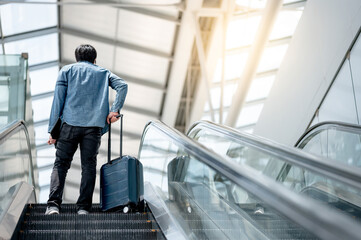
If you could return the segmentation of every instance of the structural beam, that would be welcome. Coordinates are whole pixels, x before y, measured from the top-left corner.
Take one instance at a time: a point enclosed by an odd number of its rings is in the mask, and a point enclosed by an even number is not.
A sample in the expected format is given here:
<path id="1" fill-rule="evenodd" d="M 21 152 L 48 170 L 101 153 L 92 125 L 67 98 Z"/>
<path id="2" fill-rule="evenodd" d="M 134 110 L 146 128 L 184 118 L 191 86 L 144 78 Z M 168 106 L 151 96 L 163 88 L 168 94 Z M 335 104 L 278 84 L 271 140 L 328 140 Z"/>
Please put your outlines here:
<path id="1" fill-rule="evenodd" d="M 16 34 L 7 36 L 3 36 L 1 39 L 2 43 L 6 43 L 16 41 L 32 38 L 46 35 L 54 33 L 57 33 L 58 31 L 56 26 L 52 27 L 49 27 L 47 28 L 30 31 Z"/>
<path id="2" fill-rule="evenodd" d="M 130 7 L 128 8 L 124 8 L 124 10 L 140 14 L 147 16 L 148 16 L 160 19 L 165 21 L 172 22 L 178 25 L 180 25 L 180 20 L 177 18 L 164 14 L 150 10 L 142 8 L 135 8 Z"/>
<path id="3" fill-rule="evenodd" d="M 167 93 L 164 100 L 164 106 L 161 113 L 166 113 L 161 115 L 161 120 L 170 126 L 174 126 L 176 121 L 177 116 L 182 93 L 186 77 L 188 65 L 191 55 L 194 39 L 194 32 L 192 27 L 193 19 L 192 21 L 194 11 L 198 11 L 202 6 L 203 0 L 187 0 L 186 8 L 182 16 L 179 32 L 176 40 L 177 44 L 175 48 L 173 65 L 169 75 Z"/>
<path id="4" fill-rule="evenodd" d="M 261 10 L 251 10 L 249 11 L 235 12 L 233 16 L 233 19 L 248 18 L 262 15 L 263 11 Z M 299 11 L 299 8 L 304 7 L 307 1 L 305 0 L 300 0 L 300 1 L 288 3 L 283 4 L 281 10 L 292 10 Z"/>
<path id="5" fill-rule="evenodd" d="M 282 45 L 287 44 L 288 44 L 291 42 L 292 36 L 288 36 L 286 37 L 285 37 L 268 41 L 266 44 L 265 48 L 273 47 Z M 226 50 L 227 54 L 239 54 L 243 52 L 248 51 L 251 49 L 252 45 L 247 45 L 241 47 L 229 49 Z"/>
<path id="6" fill-rule="evenodd" d="M 211 118 L 212 121 L 215 121 L 215 116 L 213 108 L 212 97 L 210 91 L 210 82 L 208 76 L 206 64 L 206 56 L 204 50 L 203 42 L 201 34 L 201 31 L 199 23 L 199 17 L 195 14 L 193 17 L 193 25 L 195 32 L 196 44 L 198 56 L 199 61 L 201 70 L 201 78 L 204 84 L 206 92 L 208 98 L 208 102 L 210 110 Z"/>
<path id="7" fill-rule="evenodd" d="M 223 13 L 217 17 L 212 33 L 209 38 L 208 49 L 206 61 L 206 67 L 207 75 L 209 79 L 213 79 L 214 73 L 219 59 L 221 58 L 222 54 L 221 48 L 222 44 L 223 32 L 223 21 L 220 19 L 223 18 Z M 195 122 L 201 119 L 203 115 L 204 109 L 205 104 L 207 100 L 207 88 L 204 81 L 200 81 L 198 86 L 194 95 L 194 99 L 191 111 L 190 122 Z M 223 1 L 220 12 L 224 13 L 227 12 L 227 3 L 230 1 Z"/>
<path id="8" fill-rule="evenodd" d="M 219 124 L 223 124 L 223 114 L 224 96 L 225 76 L 225 71 L 226 51 L 226 43 L 227 31 L 229 23 L 235 7 L 235 1 L 233 0 L 229 0 L 231 1 L 228 1 L 227 11 L 223 16 L 223 24 L 222 45 L 222 67 L 221 86 L 220 91 L 221 89 L 220 99 L 219 120 Z"/>
<path id="9" fill-rule="evenodd" d="M 34 71 L 43 69 L 56 66 L 59 66 L 59 61 L 55 60 L 57 61 L 53 61 L 42 63 L 29 66 L 29 71 Z"/>
<path id="10" fill-rule="evenodd" d="M 115 46 L 140 52 L 159 57 L 165 58 L 171 61 L 173 58 L 172 56 L 166 53 L 149 48 L 137 45 L 127 42 L 116 40 L 102 36 L 87 32 L 68 28 L 61 27 L 59 31 L 63 34 L 68 34 L 79 37 L 87 39 L 92 39 L 92 40 L 111 45 L 112 46 L 116 45 Z"/>
<path id="11" fill-rule="evenodd" d="M 231 107 L 228 113 L 226 121 L 226 125 L 233 127 L 235 127 L 238 117 L 240 113 L 246 97 L 249 88 L 254 77 L 262 55 L 264 49 L 267 42 L 273 26 L 279 11 L 280 11 L 282 4 L 282 0 L 274 0 L 272 1 L 267 1 L 266 7 L 253 45 L 252 46 L 249 57 L 244 70 L 242 74 L 237 88 L 234 94 Z"/>

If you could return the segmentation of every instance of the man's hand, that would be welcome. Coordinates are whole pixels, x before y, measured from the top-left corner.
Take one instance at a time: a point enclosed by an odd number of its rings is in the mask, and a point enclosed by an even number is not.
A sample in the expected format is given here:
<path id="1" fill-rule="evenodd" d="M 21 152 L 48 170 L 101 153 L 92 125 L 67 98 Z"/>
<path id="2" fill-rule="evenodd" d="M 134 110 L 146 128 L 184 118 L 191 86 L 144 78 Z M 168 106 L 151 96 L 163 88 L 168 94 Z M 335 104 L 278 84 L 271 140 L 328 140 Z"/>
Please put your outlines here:
<path id="1" fill-rule="evenodd" d="M 47 141 L 48 145 L 51 145 L 56 143 L 56 139 L 53 139 L 50 134 L 49 138 L 48 143 Z"/>
<path id="2" fill-rule="evenodd" d="M 107 123 L 110 124 L 110 122 L 113 123 L 119 120 L 119 118 L 114 117 L 120 114 L 116 112 L 110 112 L 108 116 L 107 117 Z"/>

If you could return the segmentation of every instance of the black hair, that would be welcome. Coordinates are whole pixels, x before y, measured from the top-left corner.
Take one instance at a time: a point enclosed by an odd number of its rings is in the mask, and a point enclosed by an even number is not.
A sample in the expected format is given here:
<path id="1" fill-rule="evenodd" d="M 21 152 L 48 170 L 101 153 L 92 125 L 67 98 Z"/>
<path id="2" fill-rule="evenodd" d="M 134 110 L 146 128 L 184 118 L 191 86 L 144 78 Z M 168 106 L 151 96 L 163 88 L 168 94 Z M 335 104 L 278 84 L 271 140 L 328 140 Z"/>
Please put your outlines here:
<path id="1" fill-rule="evenodd" d="M 77 62 L 82 61 L 87 61 L 91 63 L 94 63 L 97 56 L 97 53 L 94 47 L 88 44 L 82 44 L 77 47 L 75 51 L 75 57 Z"/>

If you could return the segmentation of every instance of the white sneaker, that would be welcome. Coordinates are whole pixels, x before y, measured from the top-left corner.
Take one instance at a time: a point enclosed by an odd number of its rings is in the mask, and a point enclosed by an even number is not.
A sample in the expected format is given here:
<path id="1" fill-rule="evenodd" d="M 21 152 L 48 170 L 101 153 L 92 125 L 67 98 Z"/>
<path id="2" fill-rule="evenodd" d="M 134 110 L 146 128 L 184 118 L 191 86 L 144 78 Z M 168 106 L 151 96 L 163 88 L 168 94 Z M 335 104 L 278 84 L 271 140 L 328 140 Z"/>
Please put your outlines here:
<path id="1" fill-rule="evenodd" d="M 55 206 L 48 206 L 46 210 L 45 215 L 59 214 L 59 208 Z"/>
<path id="2" fill-rule="evenodd" d="M 86 210 L 82 209 L 81 209 L 79 210 L 78 210 L 77 214 L 80 215 L 86 215 L 90 213 Z"/>

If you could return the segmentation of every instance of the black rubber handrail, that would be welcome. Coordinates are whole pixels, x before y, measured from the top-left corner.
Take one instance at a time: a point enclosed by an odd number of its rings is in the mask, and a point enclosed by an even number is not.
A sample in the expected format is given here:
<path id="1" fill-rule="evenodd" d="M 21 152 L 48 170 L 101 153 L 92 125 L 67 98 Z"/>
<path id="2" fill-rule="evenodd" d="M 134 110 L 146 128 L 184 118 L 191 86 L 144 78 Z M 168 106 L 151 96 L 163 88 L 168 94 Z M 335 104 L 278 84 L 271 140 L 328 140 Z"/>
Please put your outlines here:
<path id="1" fill-rule="evenodd" d="M 25 132 L 27 145 L 28 147 L 28 151 L 30 163 L 30 171 L 32 182 L 33 187 L 35 193 L 35 185 L 34 172 L 32 156 L 30 139 L 26 124 L 24 120 L 15 120 L 2 128 L 0 131 L 0 143 L 1 143 L 5 141 L 14 134 L 22 130 Z M 35 198 L 35 202 L 37 201 L 36 194 L 34 194 Z"/>
<path id="2" fill-rule="evenodd" d="M 316 156 L 298 149 L 285 146 L 268 139 L 238 131 L 232 128 L 226 126 L 222 126 L 208 121 L 199 121 L 191 126 L 187 135 L 191 134 L 192 131 L 197 128 L 206 128 L 224 135 L 237 142 L 241 142 L 247 145 L 255 148 L 261 151 L 276 157 L 288 163 L 296 165 L 300 167 L 338 181 L 355 188 L 361 190 L 361 173 L 358 169 L 341 163 L 334 160 L 327 159 L 327 160 L 322 157 Z"/>
<path id="3" fill-rule="evenodd" d="M 294 192 L 270 178 L 266 176 L 257 174 L 255 170 L 246 166 L 241 166 L 205 148 L 200 144 L 177 131 L 158 121 L 151 121 L 145 126 L 142 137 L 139 151 L 139 155 L 142 150 L 142 145 L 149 128 L 154 129 L 166 136 L 170 141 L 178 144 L 183 147 L 185 151 L 197 158 L 200 161 L 222 174 L 236 184 L 257 197 L 272 207 L 277 211 L 322 239 L 334 240 L 343 239 L 361 239 L 361 225 L 348 216 L 336 210 L 326 206 L 312 199 Z"/>
<path id="4" fill-rule="evenodd" d="M 305 138 L 311 134 L 322 131 L 332 128 L 336 128 L 336 129 L 345 131 L 350 132 L 359 132 L 361 136 L 361 125 L 352 124 L 348 123 L 333 121 L 326 121 L 324 122 L 319 123 L 315 125 L 314 125 L 305 131 L 305 132 L 298 140 L 295 145 L 295 147 L 300 147 L 301 142 L 303 142 Z"/>

